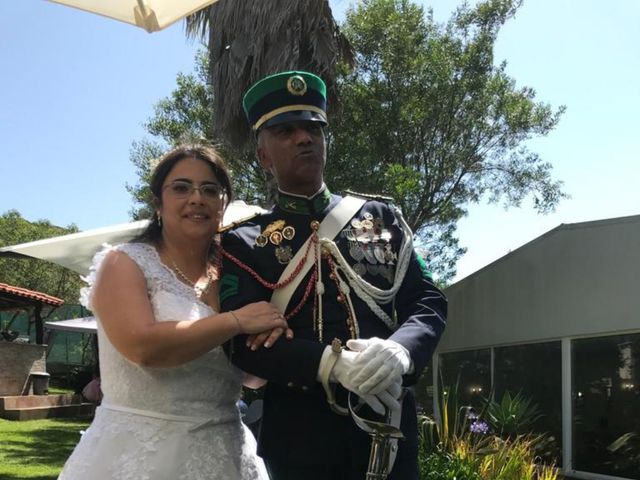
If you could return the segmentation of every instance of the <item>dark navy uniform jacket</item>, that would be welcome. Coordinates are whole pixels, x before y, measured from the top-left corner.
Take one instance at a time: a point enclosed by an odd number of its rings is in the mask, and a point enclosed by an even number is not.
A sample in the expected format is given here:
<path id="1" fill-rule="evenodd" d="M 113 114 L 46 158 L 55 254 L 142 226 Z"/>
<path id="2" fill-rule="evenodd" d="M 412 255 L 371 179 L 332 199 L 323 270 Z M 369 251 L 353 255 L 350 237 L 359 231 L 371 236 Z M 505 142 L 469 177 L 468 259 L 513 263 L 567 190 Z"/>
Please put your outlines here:
<path id="1" fill-rule="evenodd" d="M 326 464 L 357 464 L 366 469 L 370 444 L 368 436 L 357 428 L 350 417 L 338 415 L 330 410 L 322 386 L 316 379 L 320 359 L 325 346 L 337 337 L 345 344 L 350 337 L 346 321 L 347 313 L 343 305 L 337 301 L 338 292 L 335 284 L 329 278 L 327 262 L 322 260 L 324 330 L 321 344 L 313 328 L 313 292 L 297 315 L 288 320 L 295 337 L 289 341 L 283 336 L 270 348 L 260 348 L 254 352 L 245 347 L 246 336 L 237 336 L 228 351 L 233 363 L 245 371 L 268 380 L 264 396 L 264 412 L 259 441 L 259 454 L 267 460 L 303 465 Z M 399 327 L 393 333 L 351 289 L 351 296 L 360 330 L 360 338 L 380 337 L 393 339 L 407 349 L 413 361 L 414 373 L 405 377 L 405 385 L 413 384 L 430 359 L 445 325 L 447 305 L 444 295 L 434 284 L 422 261 L 413 254 L 404 280 L 394 302 L 381 306 L 390 316 L 395 306 Z M 304 199 L 280 193 L 277 205 L 268 213 L 249 220 L 223 234 L 222 245 L 226 251 L 250 267 L 267 282 L 276 283 L 285 267 L 276 256 L 276 246 L 270 243 L 259 247 L 255 239 L 269 225 L 280 219 L 295 229 L 295 236 L 289 241 L 283 240 L 281 246 L 291 245 L 294 255 L 312 232 L 310 224 L 314 220 L 322 220 L 342 197 L 330 194 L 326 188 L 312 199 Z M 225 257 L 220 288 L 222 311 L 229 311 L 255 301 L 271 299 L 272 291 L 262 286 L 252 275 Z M 401 441 L 393 478 L 414 478 L 414 474 L 398 474 L 404 462 L 411 472 L 416 468 L 417 432 L 414 398 L 410 394 L 405 397 L 401 427 L 408 440 Z M 369 200 L 353 218 L 377 218 L 390 233 L 392 250 L 397 254 L 402 240 L 402 231 L 393 210 L 384 202 Z M 393 283 L 373 269 L 364 275 L 364 279 L 382 289 L 389 289 Z M 287 314 L 299 304 L 310 276 L 310 271 L 297 288 L 287 307 Z M 343 234 L 338 234 L 335 240 L 343 255 L 351 265 L 358 263 L 349 253 L 349 239 Z M 340 386 L 337 396 L 339 404 L 346 405 L 346 393 Z"/>

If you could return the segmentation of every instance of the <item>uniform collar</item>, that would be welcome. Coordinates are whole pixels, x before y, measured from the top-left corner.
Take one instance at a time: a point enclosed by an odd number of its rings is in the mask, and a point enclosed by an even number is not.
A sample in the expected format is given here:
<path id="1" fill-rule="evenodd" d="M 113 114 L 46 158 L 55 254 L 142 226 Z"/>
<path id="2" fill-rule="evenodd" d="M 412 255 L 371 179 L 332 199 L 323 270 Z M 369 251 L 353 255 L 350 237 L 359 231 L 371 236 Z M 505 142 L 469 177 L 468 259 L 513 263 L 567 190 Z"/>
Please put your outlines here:
<path id="1" fill-rule="evenodd" d="M 294 194 L 280 190 L 278 192 L 277 205 L 283 210 L 287 212 L 306 215 L 323 212 L 329 204 L 331 199 L 331 193 L 324 183 L 320 190 L 310 197 Z"/>

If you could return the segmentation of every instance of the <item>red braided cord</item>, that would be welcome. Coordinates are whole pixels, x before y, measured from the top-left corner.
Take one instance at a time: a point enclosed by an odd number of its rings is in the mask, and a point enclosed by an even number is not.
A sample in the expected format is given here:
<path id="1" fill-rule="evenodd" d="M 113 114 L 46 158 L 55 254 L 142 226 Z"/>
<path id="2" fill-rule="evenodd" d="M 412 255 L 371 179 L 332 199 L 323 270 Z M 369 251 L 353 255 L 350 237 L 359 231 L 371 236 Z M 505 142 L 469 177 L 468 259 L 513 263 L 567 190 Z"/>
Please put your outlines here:
<path id="1" fill-rule="evenodd" d="M 317 270 L 317 266 L 316 266 L 310 279 L 305 289 L 303 297 L 296 307 L 288 314 L 286 315 L 285 319 L 288 320 L 297 315 L 307 301 L 310 294 L 312 290 L 316 283 L 318 274 Z"/>
<path id="2" fill-rule="evenodd" d="M 290 276 L 281 282 L 275 283 L 270 283 L 263 278 L 254 270 L 237 258 L 229 253 L 222 247 L 220 247 L 221 254 L 247 272 L 263 286 L 269 289 L 274 290 L 284 287 L 296 278 L 305 263 L 310 250 L 311 245 L 317 241 L 316 237 L 312 236 L 304 255 Z"/>

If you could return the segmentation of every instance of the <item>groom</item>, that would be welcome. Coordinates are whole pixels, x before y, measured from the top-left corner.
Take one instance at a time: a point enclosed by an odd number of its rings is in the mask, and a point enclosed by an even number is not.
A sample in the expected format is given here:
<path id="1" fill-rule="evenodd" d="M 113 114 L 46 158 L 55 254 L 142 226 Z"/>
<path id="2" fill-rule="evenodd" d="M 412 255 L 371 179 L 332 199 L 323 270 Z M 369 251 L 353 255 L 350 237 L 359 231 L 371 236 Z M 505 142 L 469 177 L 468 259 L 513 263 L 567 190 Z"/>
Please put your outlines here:
<path id="1" fill-rule="evenodd" d="M 295 71 L 276 74 L 258 81 L 244 96 L 243 106 L 257 139 L 257 156 L 263 168 L 273 173 L 279 189 L 276 205 L 268 212 L 237 225 L 223 235 L 223 276 L 220 283 L 220 298 L 223 311 L 233 310 L 256 300 L 270 300 L 280 306 L 294 332 L 294 339 L 280 339 L 269 348 L 250 349 L 246 337 L 236 337 L 228 352 L 234 365 L 269 382 L 264 393 L 264 411 L 258 450 L 275 480 L 310 480 L 365 479 L 371 440 L 344 411 L 348 391 L 355 393 L 375 412 L 402 409 L 400 427 L 404 435 L 389 479 L 418 480 L 415 399 L 410 391 L 399 401 L 400 387 L 413 385 L 430 359 L 445 326 L 447 303 L 441 291 L 435 286 L 422 259 L 413 251 L 410 230 L 389 199 L 369 196 L 344 198 L 330 192 L 323 179 L 326 157 L 326 90 L 324 82 L 312 73 Z"/>

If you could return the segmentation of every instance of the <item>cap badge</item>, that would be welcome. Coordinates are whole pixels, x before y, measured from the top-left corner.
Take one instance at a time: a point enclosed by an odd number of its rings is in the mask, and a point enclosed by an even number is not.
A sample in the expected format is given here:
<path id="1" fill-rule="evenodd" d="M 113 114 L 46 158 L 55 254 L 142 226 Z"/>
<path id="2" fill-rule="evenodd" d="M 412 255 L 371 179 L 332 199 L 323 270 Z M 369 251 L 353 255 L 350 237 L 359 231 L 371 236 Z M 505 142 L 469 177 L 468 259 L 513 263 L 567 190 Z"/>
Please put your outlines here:
<path id="1" fill-rule="evenodd" d="M 302 76 L 298 75 L 292 75 L 287 81 L 287 90 L 293 95 L 297 96 L 301 96 L 305 94 L 307 90 L 307 86 L 306 82 Z"/>

